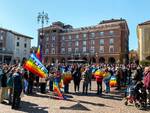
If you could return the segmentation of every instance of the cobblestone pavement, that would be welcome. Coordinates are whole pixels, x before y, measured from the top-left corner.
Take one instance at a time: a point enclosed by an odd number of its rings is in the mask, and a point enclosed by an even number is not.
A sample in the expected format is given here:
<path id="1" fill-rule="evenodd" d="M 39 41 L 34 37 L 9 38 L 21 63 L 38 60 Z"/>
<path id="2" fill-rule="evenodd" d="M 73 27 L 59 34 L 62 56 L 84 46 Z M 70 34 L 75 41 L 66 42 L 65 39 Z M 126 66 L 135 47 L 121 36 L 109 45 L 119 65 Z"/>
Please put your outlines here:
<path id="1" fill-rule="evenodd" d="M 125 106 L 122 97 L 123 97 L 122 94 L 117 92 L 112 88 L 111 94 L 105 94 L 104 92 L 102 96 L 97 96 L 96 93 L 96 84 L 93 80 L 92 85 L 92 91 L 89 91 L 89 92 L 88 96 L 80 94 L 82 93 L 80 92 L 79 91 L 76 95 L 73 91 L 73 83 L 70 84 L 70 87 L 71 93 L 67 95 L 66 94 L 67 100 L 62 100 L 51 98 L 53 97 L 48 94 L 43 95 L 39 93 L 37 93 L 33 96 L 28 96 L 24 95 L 22 99 L 21 108 L 18 110 L 12 110 L 10 106 L 8 105 L 6 105 L 0 104 L 0 113 L 71 113 L 69 112 L 74 113 L 150 113 L 150 109 L 148 106 L 147 110 L 139 110 L 132 105 Z M 82 88 L 83 87 L 79 88 L 82 89 Z"/>

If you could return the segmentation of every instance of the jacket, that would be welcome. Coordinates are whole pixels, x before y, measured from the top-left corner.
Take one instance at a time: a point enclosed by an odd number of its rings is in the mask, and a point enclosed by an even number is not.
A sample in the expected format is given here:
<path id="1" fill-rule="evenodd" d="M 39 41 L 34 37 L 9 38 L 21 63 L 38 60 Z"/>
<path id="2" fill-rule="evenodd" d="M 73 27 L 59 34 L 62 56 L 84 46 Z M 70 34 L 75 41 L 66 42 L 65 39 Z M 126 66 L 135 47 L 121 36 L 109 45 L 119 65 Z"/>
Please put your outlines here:
<path id="1" fill-rule="evenodd" d="M 7 78 L 6 73 L 3 73 L 1 76 L 1 87 L 7 87 Z"/>
<path id="2" fill-rule="evenodd" d="M 150 89 L 150 71 L 146 73 L 145 72 L 144 79 L 144 86 L 146 89 Z"/>
<path id="3" fill-rule="evenodd" d="M 14 73 L 13 76 L 13 86 L 14 90 L 16 90 L 21 91 L 23 87 L 22 76 L 18 73 Z"/>
<path id="4" fill-rule="evenodd" d="M 102 83 L 103 77 L 101 76 L 95 76 L 96 80 L 98 83 Z"/>

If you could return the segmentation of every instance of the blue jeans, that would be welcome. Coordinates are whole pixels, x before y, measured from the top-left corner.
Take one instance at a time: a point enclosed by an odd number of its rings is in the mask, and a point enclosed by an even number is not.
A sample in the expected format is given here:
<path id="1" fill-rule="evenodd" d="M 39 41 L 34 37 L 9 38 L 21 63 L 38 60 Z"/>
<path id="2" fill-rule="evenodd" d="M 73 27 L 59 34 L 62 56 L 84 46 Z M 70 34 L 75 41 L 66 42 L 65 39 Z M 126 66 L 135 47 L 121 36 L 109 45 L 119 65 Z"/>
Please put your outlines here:
<path id="1" fill-rule="evenodd" d="M 105 86 L 105 90 L 107 93 L 110 92 L 109 80 L 104 80 Z"/>

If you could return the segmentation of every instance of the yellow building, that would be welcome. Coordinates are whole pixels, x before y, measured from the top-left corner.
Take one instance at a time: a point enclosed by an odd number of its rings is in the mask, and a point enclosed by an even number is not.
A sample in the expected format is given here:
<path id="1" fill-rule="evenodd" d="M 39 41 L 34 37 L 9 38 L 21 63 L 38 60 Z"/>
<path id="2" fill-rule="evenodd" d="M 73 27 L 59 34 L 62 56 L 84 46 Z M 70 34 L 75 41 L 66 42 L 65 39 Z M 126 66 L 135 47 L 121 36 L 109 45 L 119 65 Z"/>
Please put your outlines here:
<path id="1" fill-rule="evenodd" d="M 150 21 L 146 21 L 146 22 L 139 24 L 138 23 L 137 30 L 138 44 L 138 51 L 139 59 L 140 61 L 145 60 L 150 60 Z"/>

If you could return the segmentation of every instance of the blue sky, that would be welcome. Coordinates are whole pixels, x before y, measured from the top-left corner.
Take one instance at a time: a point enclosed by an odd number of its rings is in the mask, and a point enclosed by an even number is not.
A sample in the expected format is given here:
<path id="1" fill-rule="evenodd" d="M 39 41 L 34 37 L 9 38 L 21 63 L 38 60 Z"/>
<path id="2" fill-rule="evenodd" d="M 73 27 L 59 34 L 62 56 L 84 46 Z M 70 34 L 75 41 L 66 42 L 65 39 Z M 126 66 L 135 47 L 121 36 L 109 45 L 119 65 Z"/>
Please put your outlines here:
<path id="1" fill-rule="evenodd" d="M 55 21 L 61 21 L 65 23 L 66 24 L 70 24 L 74 26 L 72 27 L 80 27 L 84 26 L 95 25 L 101 21 L 103 20 L 115 18 L 123 18 L 127 20 L 130 32 L 129 41 L 129 48 L 132 49 L 137 49 L 138 46 L 137 41 L 136 29 L 137 25 L 138 24 L 145 21 L 150 20 L 150 0 L 0 0 L 0 27 L 10 29 L 23 34 L 28 35 L 34 38 L 32 41 L 32 46 L 36 46 L 37 44 L 37 30 L 40 26 L 40 24 L 38 24 L 37 19 L 38 12 L 42 12 L 43 10 L 48 13 L 49 17 L 49 24 L 50 24 Z"/>

